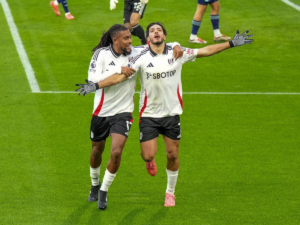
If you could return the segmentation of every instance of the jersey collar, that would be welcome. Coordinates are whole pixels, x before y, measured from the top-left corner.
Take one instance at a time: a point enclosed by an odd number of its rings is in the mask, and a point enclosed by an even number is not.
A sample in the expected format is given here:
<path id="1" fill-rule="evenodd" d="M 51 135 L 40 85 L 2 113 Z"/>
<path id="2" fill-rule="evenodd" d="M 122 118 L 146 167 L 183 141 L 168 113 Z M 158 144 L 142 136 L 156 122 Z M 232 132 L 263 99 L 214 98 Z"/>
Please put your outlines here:
<path id="1" fill-rule="evenodd" d="M 116 59 L 117 58 L 122 54 L 117 53 L 115 50 L 114 50 L 112 45 L 110 45 L 109 48 L 112 53 Z"/>
<path id="2" fill-rule="evenodd" d="M 165 44 L 163 53 L 161 53 L 167 55 L 168 53 L 168 49 L 166 45 L 167 44 Z M 158 54 L 154 52 L 153 52 L 150 46 L 149 45 L 150 53 L 154 58 L 156 55 Z"/>

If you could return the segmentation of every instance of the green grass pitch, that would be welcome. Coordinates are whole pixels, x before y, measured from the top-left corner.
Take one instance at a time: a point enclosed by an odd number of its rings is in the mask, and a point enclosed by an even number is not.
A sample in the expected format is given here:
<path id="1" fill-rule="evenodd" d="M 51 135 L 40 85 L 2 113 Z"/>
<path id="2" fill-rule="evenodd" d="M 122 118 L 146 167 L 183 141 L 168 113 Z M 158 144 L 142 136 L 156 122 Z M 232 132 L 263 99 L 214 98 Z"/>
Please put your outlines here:
<path id="1" fill-rule="evenodd" d="M 165 150 L 162 138 L 159 139 L 156 160 L 159 169 L 156 177 L 150 177 L 140 156 L 138 121 L 138 95 L 137 93 L 133 127 L 123 153 L 121 166 L 108 193 L 108 208 L 104 211 L 99 211 L 96 204 L 87 201 L 91 183 L 89 175 L 89 159 L 91 148 L 89 129 L 94 95 L 83 97 L 70 93 L 32 93 L 16 48 L 1 3 L 0 8 L 0 144 L 1 148 L 0 195 L 0 224 L 49 224 L 150 225 L 154 224 L 221 225 L 265 225 L 300 224 L 299 208 L 300 204 L 300 171 L 299 166 L 300 134 L 299 39 L 300 12 L 279 0 L 271 1 L 252 0 L 228 1 L 221 0 L 220 31 L 232 38 L 238 28 L 242 32 L 248 29 L 254 34 L 254 42 L 250 45 L 231 49 L 214 56 L 202 59 L 184 65 L 182 76 L 183 92 L 204 92 L 299 93 L 294 95 L 248 94 L 231 95 L 221 94 L 183 94 L 184 113 L 181 117 L 182 139 L 180 146 L 180 167 L 176 193 L 176 207 L 166 209 L 163 205 L 167 179 Z M 56 16 L 49 5 L 49 1 L 37 1 L 7 0 L 24 46 L 38 82 L 42 91 L 75 91 L 75 84 L 84 82 L 92 54 L 91 49 L 98 44 L 101 33 L 115 23 L 123 23 L 123 1 L 119 0 L 115 11 L 109 11 L 109 1 L 83 0 L 68 0 L 70 10 L 76 19 L 72 21 Z M 162 21 L 168 31 L 167 42 L 177 41 L 183 46 L 193 48 L 207 46 L 188 43 L 192 21 L 198 1 L 162 0 L 150 0 L 141 24 L 144 28 L 152 21 Z M 213 34 L 208 7 L 198 35 L 213 45 Z M 101 182 L 110 154 L 110 137 L 105 148 L 101 170 Z M 133 36 L 133 45 L 140 45 L 139 40 Z M 295 4 L 300 5 L 300 0 L 291 0 Z"/>

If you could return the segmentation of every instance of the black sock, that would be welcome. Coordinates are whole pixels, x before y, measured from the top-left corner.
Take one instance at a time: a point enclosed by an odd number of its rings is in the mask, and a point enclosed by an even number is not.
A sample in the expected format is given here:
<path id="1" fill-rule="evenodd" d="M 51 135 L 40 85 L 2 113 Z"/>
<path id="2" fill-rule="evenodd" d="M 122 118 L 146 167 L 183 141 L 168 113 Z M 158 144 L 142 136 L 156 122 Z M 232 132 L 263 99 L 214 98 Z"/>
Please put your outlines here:
<path id="1" fill-rule="evenodd" d="M 141 41 L 143 45 L 147 44 L 147 42 L 145 36 L 144 29 L 138 24 L 132 28 L 131 33 L 133 35 L 139 37 L 139 38 Z"/>

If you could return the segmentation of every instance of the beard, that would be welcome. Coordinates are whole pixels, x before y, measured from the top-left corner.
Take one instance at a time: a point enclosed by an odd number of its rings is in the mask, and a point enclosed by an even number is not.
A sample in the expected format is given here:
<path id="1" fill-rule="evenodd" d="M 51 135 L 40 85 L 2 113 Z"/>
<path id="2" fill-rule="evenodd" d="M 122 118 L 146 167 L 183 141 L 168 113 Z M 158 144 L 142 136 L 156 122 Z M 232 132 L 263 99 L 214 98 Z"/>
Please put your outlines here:
<path id="1" fill-rule="evenodd" d="M 129 55 L 131 52 L 131 47 L 129 51 L 125 48 L 123 50 L 121 47 L 121 49 L 124 55 Z"/>
<path id="2" fill-rule="evenodd" d="M 150 40 L 151 44 L 159 46 L 159 45 L 163 44 L 164 41 L 163 38 L 160 38 L 162 39 L 156 42 L 154 42 L 154 37 L 152 40 L 150 37 Z"/>

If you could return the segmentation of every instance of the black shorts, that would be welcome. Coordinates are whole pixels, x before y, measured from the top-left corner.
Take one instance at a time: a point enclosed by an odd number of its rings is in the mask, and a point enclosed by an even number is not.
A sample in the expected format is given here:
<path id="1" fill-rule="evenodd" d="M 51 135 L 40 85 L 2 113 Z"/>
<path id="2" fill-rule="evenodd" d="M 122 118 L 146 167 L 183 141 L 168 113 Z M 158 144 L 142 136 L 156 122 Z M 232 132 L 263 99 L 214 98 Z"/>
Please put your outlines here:
<path id="1" fill-rule="evenodd" d="M 124 19 L 124 24 L 129 23 L 130 23 L 130 19 L 132 12 L 133 12 L 137 13 L 141 15 L 141 20 L 143 17 L 143 15 L 145 11 L 146 7 L 147 4 L 144 4 L 140 3 L 140 0 L 132 0 L 130 1 L 125 1 L 124 8 L 124 16 L 123 21 Z"/>
<path id="2" fill-rule="evenodd" d="M 104 140 L 112 133 L 117 133 L 122 135 L 128 138 L 129 132 L 131 128 L 133 120 L 132 117 L 131 113 L 121 113 L 114 116 L 107 117 L 103 117 L 93 116 L 92 118 L 90 131 L 91 131 L 90 139 L 93 141 L 98 142 Z"/>
<path id="3" fill-rule="evenodd" d="M 180 140 L 181 136 L 180 118 L 179 114 L 175 116 L 166 117 L 162 118 L 159 118 L 141 117 L 139 126 L 140 128 L 140 142 L 143 142 L 151 140 L 159 136 L 159 134 L 163 135 L 171 139 L 176 140 Z"/>
<path id="4" fill-rule="evenodd" d="M 205 5 L 207 5 L 215 2 L 219 0 L 198 0 L 198 4 Z"/>

